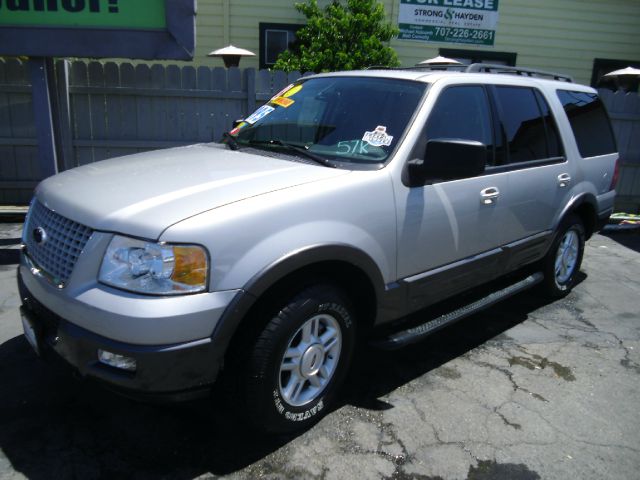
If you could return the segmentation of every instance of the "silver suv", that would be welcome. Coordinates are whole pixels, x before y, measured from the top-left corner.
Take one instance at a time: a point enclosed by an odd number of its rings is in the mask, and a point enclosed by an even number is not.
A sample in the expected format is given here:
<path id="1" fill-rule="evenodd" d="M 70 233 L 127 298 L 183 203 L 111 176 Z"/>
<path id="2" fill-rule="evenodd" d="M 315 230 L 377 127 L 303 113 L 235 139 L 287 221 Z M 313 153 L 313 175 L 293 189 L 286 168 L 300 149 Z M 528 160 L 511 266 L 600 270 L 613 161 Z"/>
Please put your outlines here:
<path id="1" fill-rule="evenodd" d="M 210 390 L 218 376 L 246 417 L 266 431 L 291 431 L 316 422 L 334 398 L 361 338 L 392 348 L 415 342 L 437 329 L 532 285 L 554 298 L 567 294 L 576 281 L 585 242 L 612 213 L 618 156 L 608 117 L 595 91 L 558 75 L 504 67 L 475 65 L 465 71 L 383 70 L 314 75 L 288 86 L 225 135 L 223 142 L 144 153 L 78 167 L 48 179 L 39 184 L 25 224 L 19 279 L 25 336 L 43 357 L 61 357 L 81 374 L 130 395 L 189 398 Z M 411 313 L 420 310 L 421 324 L 402 322 Z M 454 299 L 458 304 L 442 314 L 442 301 Z"/>

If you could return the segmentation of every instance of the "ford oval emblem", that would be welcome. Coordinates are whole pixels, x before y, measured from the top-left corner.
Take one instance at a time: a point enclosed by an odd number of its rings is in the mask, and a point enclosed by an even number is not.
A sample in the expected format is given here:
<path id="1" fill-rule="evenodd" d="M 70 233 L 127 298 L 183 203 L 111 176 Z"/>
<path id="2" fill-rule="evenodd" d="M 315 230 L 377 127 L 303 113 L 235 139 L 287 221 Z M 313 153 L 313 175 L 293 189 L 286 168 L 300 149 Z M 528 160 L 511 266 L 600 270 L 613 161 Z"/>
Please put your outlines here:
<path id="1" fill-rule="evenodd" d="M 41 245 L 45 243 L 47 239 L 47 235 L 45 230 L 41 227 L 36 227 L 33 231 L 32 235 L 34 240 L 37 244 Z"/>

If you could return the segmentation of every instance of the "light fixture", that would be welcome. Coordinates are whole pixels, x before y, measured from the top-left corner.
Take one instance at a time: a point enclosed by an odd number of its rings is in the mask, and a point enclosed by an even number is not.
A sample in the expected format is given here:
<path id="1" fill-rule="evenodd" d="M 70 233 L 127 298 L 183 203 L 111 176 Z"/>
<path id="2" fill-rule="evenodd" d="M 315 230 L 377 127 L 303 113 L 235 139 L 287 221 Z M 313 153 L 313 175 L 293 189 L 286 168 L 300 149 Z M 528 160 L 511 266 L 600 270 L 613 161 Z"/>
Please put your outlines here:
<path id="1" fill-rule="evenodd" d="M 137 368 L 137 363 L 134 358 L 118 354 L 104 350 L 98 348 L 98 358 L 100 362 L 106 365 L 119 369 L 125 370 L 131 372 L 135 372 Z"/>

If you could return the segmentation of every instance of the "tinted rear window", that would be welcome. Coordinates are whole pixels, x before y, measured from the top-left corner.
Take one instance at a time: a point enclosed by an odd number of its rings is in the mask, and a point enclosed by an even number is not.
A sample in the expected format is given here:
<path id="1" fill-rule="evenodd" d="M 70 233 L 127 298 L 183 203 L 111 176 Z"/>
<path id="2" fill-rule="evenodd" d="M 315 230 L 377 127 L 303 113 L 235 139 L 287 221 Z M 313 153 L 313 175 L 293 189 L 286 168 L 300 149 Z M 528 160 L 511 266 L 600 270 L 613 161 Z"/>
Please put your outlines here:
<path id="1" fill-rule="evenodd" d="M 596 94 L 572 91 L 558 90 L 557 93 L 566 113 L 572 128 L 580 153 L 583 158 L 613 153 L 617 150 L 613 134 L 608 117 L 601 100 Z"/>
<path id="2" fill-rule="evenodd" d="M 520 87 L 508 87 L 498 86 L 496 89 L 497 97 L 500 107 L 500 113 L 509 151 L 509 163 L 516 163 L 549 158 L 544 119 L 541 112 L 533 89 Z"/>

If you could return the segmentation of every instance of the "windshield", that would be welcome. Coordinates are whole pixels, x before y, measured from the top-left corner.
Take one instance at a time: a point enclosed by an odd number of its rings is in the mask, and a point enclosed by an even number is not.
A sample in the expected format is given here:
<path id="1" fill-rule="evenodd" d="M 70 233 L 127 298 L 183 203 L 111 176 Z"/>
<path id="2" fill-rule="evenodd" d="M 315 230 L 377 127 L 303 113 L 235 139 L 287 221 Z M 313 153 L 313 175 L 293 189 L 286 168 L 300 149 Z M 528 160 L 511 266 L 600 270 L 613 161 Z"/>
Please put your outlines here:
<path id="1" fill-rule="evenodd" d="M 385 162 L 402 136 L 426 88 L 427 84 L 405 80 L 362 77 L 325 77 L 300 81 L 285 88 L 230 132 L 236 147 L 248 147 L 281 150 L 286 147 L 287 152 L 295 151 L 293 147 L 321 158 L 339 162 L 379 164 Z"/>

